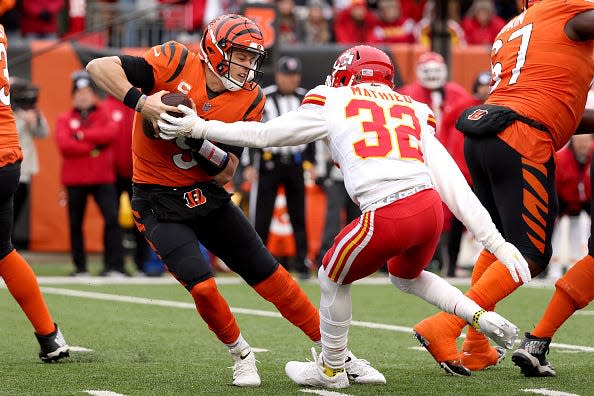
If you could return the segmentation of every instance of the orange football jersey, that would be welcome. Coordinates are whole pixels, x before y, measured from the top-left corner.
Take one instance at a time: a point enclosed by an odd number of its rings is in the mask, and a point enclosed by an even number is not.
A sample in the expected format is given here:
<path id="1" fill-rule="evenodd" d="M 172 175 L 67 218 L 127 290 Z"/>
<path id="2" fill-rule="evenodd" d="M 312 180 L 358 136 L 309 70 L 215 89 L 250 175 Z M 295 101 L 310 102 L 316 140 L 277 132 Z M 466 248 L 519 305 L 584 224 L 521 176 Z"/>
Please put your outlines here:
<path id="1" fill-rule="evenodd" d="M 227 122 L 242 121 L 261 121 L 265 98 L 259 86 L 251 92 L 243 89 L 233 92 L 227 90 L 210 100 L 207 95 L 205 73 L 206 64 L 200 59 L 199 55 L 190 51 L 180 43 L 171 41 L 161 45 L 153 47 L 144 54 L 144 58 L 153 68 L 155 85 L 151 94 L 163 90 L 174 92 L 178 91 L 187 95 L 194 101 L 198 115 L 203 118 Z M 169 141 L 150 139 L 142 132 L 141 115 L 136 113 L 132 145 L 133 157 L 133 179 L 135 183 L 153 184 L 172 187 L 187 186 L 203 181 L 211 180 L 212 176 L 206 174 L 192 157 L 188 146 L 184 144 L 184 139 L 180 138 Z"/>
<path id="2" fill-rule="evenodd" d="M 511 108 L 517 112 L 547 126 L 551 134 L 527 127 L 520 123 L 515 123 L 498 136 L 524 156 L 536 162 L 545 162 L 553 152 L 564 146 L 574 132 L 580 121 L 584 111 L 589 86 L 594 76 L 593 56 L 594 46 L 592 40 L 576 42 L 568 38 L 564 31 L 566 23 L 577 14 L 594 8 L 594 2 L 583 0 L 546 0 L 538 3 L 511 20 L 500 32 L 496 38 L 492 48 L 491 57 L 493 80 L 492 92 L 486 103 L 502 105 Z"/>
<path id="3" fill-rule="evenodd" d="M 2 71 L 0 74 L 0 167 L 5 165 L 10 164 L 22 159 L 22 153 L 20 148 L 17 129 L 12 109 L 10 105 L 10 94 L 7 53 L 7 41 L 4 29 L 0 24 L 0 68 Z"/>

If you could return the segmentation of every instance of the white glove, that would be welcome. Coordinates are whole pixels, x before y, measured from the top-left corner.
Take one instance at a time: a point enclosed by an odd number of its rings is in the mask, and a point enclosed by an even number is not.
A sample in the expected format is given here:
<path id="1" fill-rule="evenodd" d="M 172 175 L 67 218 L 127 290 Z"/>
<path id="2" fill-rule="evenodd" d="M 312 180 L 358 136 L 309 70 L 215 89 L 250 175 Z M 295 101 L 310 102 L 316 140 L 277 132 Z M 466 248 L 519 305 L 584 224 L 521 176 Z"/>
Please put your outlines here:
<path id="1" fill-rule="evenodd" d="M 177 117 L 169 115 L 165 112 L 160 114 L 160 118 L 157 122 L 160 132 L 161 137 L 165 136 L 178 137 L 176 136 L 190 137 L 200 139 L 205 137 L 206 129 L 206 121 L 198 116 L 194 110 L 184 105 L 177 105 L 178 109 L 185 115 L 182 117 Z"/>
<path id="2" fill-rule="evenodd" d="M 516 247 L 512 244 L 507 241 L 500 245 L 491 253 L 507 268 L 515 282 L 519 283 L 519 277 L 525 284 L 531 280 L 531 274 L 527 262 Z"/>
<path id="3" fill-rule="evenodd" d="M 158 131 L 158 137 L 163 140 L 172 140 L 177 138 L 179 136 L 175 135 L 172 135 L 166 134 L 160 131 Z"/>

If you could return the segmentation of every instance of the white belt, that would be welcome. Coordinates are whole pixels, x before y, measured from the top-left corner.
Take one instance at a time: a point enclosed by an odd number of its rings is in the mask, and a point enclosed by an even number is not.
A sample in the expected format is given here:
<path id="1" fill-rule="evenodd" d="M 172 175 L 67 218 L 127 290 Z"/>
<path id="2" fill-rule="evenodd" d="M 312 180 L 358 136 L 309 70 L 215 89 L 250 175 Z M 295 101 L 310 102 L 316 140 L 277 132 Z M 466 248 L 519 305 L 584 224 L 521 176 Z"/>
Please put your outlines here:
<path id="1" fill-rule="evenodd" d="M 378 200 L 369 205 L 369 209 L 371 210 L 388 205 L 394 202 L 413 195 L 421 191 L 433 188 L 432 184 L 422 184 L 403 190 L 396 192 Z"/>

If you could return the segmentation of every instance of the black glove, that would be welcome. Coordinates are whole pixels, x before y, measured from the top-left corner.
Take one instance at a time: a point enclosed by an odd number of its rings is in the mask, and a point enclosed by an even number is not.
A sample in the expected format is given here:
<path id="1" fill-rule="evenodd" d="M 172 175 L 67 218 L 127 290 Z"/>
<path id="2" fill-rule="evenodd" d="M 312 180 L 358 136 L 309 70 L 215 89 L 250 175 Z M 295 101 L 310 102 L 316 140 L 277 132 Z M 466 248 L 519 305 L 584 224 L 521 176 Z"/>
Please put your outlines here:
<path id="1" fill-rule="evenodd" d="M 47 9 L 42 11 L 38 14 L 39 19 L 40 19 L 45 22 L 49 22 L 52 20 L 53 16 L 50 11 L 48 11 Z"/>

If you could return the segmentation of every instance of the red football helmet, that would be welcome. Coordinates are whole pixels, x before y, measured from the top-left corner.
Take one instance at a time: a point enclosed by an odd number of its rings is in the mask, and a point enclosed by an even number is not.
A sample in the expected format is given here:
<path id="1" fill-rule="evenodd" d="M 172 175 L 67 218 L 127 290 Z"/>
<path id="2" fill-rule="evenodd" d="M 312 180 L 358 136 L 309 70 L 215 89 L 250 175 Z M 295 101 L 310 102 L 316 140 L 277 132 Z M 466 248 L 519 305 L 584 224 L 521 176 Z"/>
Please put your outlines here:
<path id="1" fill-rule="evenodd" d="M 416 66 L 416 75 L 418 83 L 425 88 L 431 90 L 435 90 L 444 86 L 447 82 L 448 70 L 444 58 L 440 54 L 433 52 L 426 52 L 419 56 Z"/>
<path id="2" fill-rule="evenodd" d="M 393 89 L 394 67 L 388 55 L 382 51 L 374 47 L 363 45 L 357 45 L 345 51 L 338 57 L 333 66 L 332 74 L 327 77 L 326 84 L 333 87 L 349 86 L 364 83 L 378 83 L 386 85 Z"/>
<path id="3" fill-rule="evenodd" d="M 266 54 L 263 44 L 263 36 L 258 26 L 251 20 L 243 16 L 234 14 L 226 14 L 218 17 L 209 23 L 200 43 L 201 58 L 207 63 L 209 68 L 219 77 L 227 90 L 235 91 L 241 88 L 251 90 L 255 88 L 262 77 L 261 66 Z M 241 50 L 248 51 L 256 55 L 250 66 L 249 71 L 243 81 L 239 81 L 230 75 L 230 65 L 238 63 L 231 61 L 234 50 Z"/>

